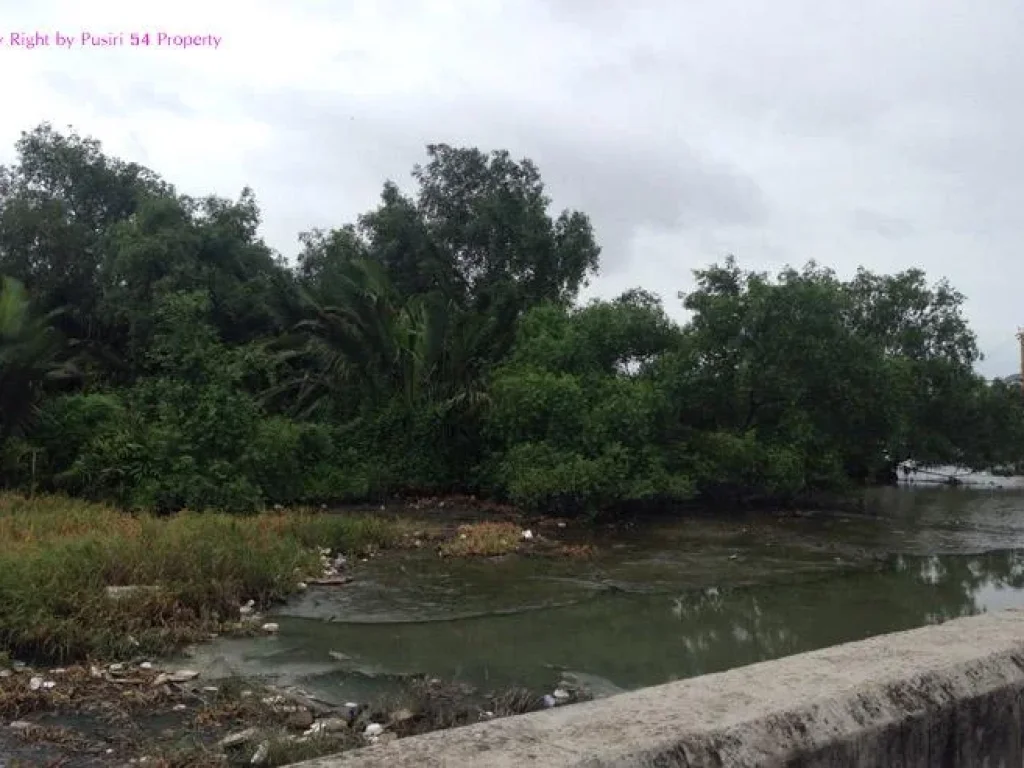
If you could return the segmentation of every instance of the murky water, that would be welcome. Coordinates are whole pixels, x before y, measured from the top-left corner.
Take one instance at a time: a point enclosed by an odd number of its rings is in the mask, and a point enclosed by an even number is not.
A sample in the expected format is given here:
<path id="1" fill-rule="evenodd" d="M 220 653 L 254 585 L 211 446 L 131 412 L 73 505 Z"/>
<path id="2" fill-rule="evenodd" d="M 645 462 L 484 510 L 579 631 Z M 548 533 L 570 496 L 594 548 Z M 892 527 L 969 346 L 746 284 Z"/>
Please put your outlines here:
<path id="1" fill-rule="evenodd" d="M 679 520 L 596 541 L 600 554 L 588 561 L 517 558 L 451 561 L 426 552 L 357 564 L 352 585 L 310 589 L 301 599 L 277 612 L 278 637 L 218 642 L 201 650 L 194 661 L 211 673 L 261 675 L 303 687 L 331 701 L 359 700 L 414 673 L 465 680 L 489 689 L 515 684 L 552 687 L 566 670 L 578 674 L 601 692 L 651 685 L 983 611 L 1024 605 L 1024 489 L 992 490 L 931 488 L 871 490 L 864 514 L 808 514 L 788 517 L 754 516 L 741 520 Z"/>

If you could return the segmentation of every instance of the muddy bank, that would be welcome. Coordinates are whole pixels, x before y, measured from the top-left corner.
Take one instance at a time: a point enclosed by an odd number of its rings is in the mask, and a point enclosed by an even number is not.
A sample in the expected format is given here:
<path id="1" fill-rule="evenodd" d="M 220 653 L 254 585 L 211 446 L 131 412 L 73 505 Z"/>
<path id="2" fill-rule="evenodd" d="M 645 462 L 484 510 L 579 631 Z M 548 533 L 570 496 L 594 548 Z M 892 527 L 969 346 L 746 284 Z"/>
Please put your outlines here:
<path id="1" fill-rule="evenodd" d="M 413 675 L 393 693 L 370 702 L 329 703 L 295 687 L 278 687 L 258 680 L 208 679 L 197 670 L 140 662 L 37 669 L 20 664 L 0 669 L 0 765 L 94 766 L 147 765 L 159 768 L 247 765 L 277 766 L 316 756 L 382 743 L 407 736 L 571 703 L 593 696 L 584 686 L 567 679 L 551 692 L 510 689 L 496 693 L 485 693 L 467 685 Z"/>
<path id="2" fill-rule="evenodd" d="M 295 518 L 284 512 L 247 521 L 188 518 L 121 531 L 118 548 L 75 549 L 71 540 L 114 522 L 89 510 L 69 533 L 63 508 L 54 515 L 52 536 L 71 584 L 105 612 L 103 625 L 75 624 L 79 646 L 134 648 L 118 655 L 92 654 L 93 658 L 124 659 L 129 671 L 75 667 L 76 672 L 12 670 L 6 677 L 18 706 L 3 712 L 2 743 L 39 765 L 61 754 L 76 764 L 117 765 L 145 756 L 154 765 L 249 764 L 266 743 L 266 764 L 308 756 L 308 750 L 336 750 L 490 717 L 502 712 L 564 701 L 554 693 L 586 681 L 591 692 L 614 693 L 1024 602 L 1024 496 L 961 492 L 892 492 L 857 513 L 793 511 L 626 523 L 609 527 L 437 500 L 360 514 L 324 514 Z M 132 627 L 145 619 L 143 641 L 158 642 L 161 622 L 184 599 L 209 612 L 205 626 L 222 633 L 175 659 L 132 646 Z M 38 539 L 29 539 L 40 516 L 34 509 L 23 516 L 24 544 L 4 546 L 45 570 Z M 119 568 L 117 582 L 100 570 L 97 595 L 84 590 L 80 555 L 112 554 L 96 567 Z M 140 666 L 147 651 L 172 671 L 199 671 L 195 680 L 153 682 L 161 671 Z M 459 681 L 445 696 L 458 704 L 417 703 L 430 680 Z M 345 721 L 343 730 L 307 733 L 318 720 Z M 205 545 L 203 571 L 181 567 Z M 92 694 L 65 695 L 61 675 Z M 484 692 L 517 689 L 513 705 Z M 154 564 L 150 532 L 165 537 Z M 133 569 L 124 576 L 125 550 Z M 115 670 L 129 680 L 106 679 Z"/>

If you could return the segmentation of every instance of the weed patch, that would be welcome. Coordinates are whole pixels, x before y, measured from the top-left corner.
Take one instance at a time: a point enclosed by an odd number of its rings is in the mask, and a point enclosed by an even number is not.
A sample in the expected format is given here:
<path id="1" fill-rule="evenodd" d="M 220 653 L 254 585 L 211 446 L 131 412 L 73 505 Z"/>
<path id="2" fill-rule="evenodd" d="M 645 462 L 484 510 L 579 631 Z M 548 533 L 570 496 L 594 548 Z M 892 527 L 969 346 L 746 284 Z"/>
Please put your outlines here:
<path id="1" fill-rule="evenodd" d="M 407 524 L 363 515 L 324 514 L 301 510 L 240 517 L 224 514 L 182 512 L 171 516 L 131 515 L 109 507 L 56 496 L 28 499 L 14 494 L 0 494 L 0 656 L 58 664 L 90 658 L 123 658 L 139 654 L 160 655 L 218 632 L 238 629 L 238 605 L 250 600 L 263 607 L 286 598 L 298 589 L 301 581 L 320 573 L 320 548 L 350 552 L 371 552 L 400 544 Z M 117 593 L 116 587 L 144 587 Z"/>
<path id="2" fill-rule="evenodd" d="M 507 554 L 517 551 L 522 537 L 522 528 L 514 523 L 494 522 L 482 522 L 460 526 L 453 538 L 441 544 L 439 551 L 444 556 L 456 557 L 471 556 L 495 556 Z"/>

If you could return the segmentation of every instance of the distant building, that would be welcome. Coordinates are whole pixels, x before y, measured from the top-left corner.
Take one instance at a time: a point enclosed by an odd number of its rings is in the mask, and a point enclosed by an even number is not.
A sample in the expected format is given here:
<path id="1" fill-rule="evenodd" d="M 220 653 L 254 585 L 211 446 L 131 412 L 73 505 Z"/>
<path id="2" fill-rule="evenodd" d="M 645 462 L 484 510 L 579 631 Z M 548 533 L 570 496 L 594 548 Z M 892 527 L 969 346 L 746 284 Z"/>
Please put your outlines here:
<path id="1" fill-rule="evenodd" d="M 1008 384 L 1014 384 L 1019 385 L 1021 384 L 1022 376 L 1019 372 L 1011 375 L 1004 377 L 1000 380 Z"/>

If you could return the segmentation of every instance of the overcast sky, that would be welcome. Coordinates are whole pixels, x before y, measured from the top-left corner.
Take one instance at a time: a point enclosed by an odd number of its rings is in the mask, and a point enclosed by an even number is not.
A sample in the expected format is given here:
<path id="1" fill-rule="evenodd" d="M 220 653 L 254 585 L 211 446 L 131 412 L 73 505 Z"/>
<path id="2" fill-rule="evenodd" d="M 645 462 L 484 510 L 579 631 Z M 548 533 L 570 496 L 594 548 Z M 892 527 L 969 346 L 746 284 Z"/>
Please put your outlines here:
<path id="1" fill-rule="evenodd" d="M 1015 330 L 1024 323 L 1024 259 L 1024 4 L 1014 0 L 525 0 L 179 1 L 168 3 L 0 0 L 0 93 L 0 162 L 10 162 L 18 133 L 46 120 L 99 138 L 109 153 L 146 164 L 187 193 L 236 196 L 245 184 L 254 187 L 264 212 L 264 236 L 276 250 L 294 257 L 300 230 L 341 225 L 374 206 L 385 178 L 410 189 L 409 171 L 434 141 L 508 151 L 537 161 L 557 208 L 578 208 L 591 216 L 603 248 L 603 274 L 587 293 L 608 297 L 636 284 L 656 292 L 679 318 L 675 292 L 692 286 L 690 271 L 734 252 L 743 267 L 770 270 L 815 259 L 848 276 L 860 265 L 886 273 L 919 265 L 933 278 L 945 276 L 969 297 L 968 312 L 987 358 L 979 369 L 990 376 L 1018 370 Z M 218 49 L 135 49 L 127 44 L 132 32 L 221 36 Z M 125 47 L 105 50 L 77 45 L 82 34 L 124 33 Z M 50 34 L 51 46 L 29 49 L 6 46 L 11 32 Z M 77 38 L 72 49 L 53 48 L 57 31 Z"/>

